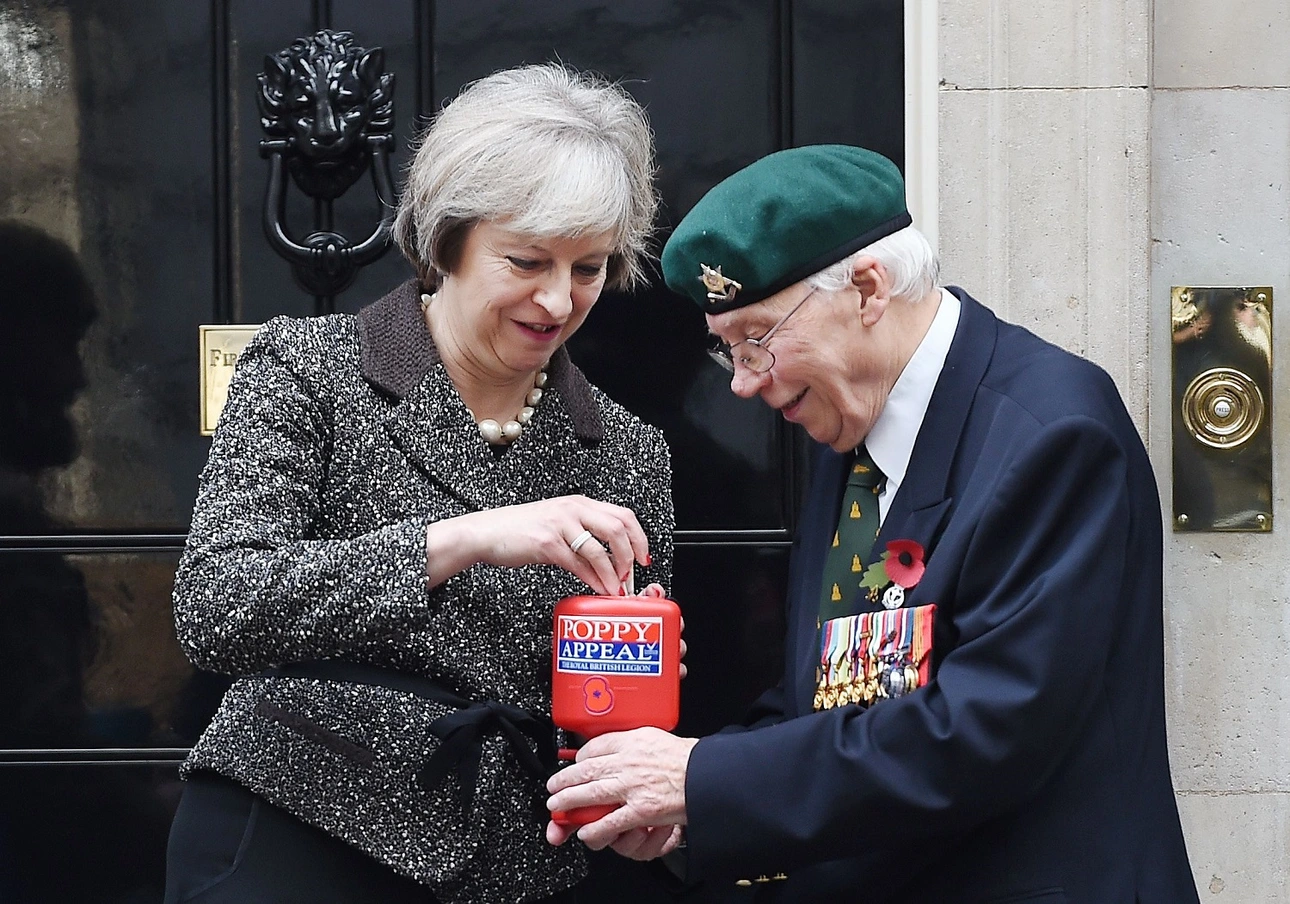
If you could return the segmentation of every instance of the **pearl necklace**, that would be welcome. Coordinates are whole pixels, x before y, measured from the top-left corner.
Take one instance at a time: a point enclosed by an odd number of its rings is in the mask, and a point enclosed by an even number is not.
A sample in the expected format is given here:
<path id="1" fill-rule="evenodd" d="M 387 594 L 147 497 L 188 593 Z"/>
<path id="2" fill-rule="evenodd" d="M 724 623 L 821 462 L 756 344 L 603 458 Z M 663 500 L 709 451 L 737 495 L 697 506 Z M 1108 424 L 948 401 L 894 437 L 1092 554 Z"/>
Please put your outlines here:
<path id="1" fill-rule="evenodd" d="M 497 420 L 488 418 L 476 422 L 479 434 L 488 443 L 494 445 L 510 445 L 522 434 L 535 412 L 535 406 L 541 401 L 548 378 L 546 370 L 548 365 L 544 364 L 542 368 L 536 373 L 533 387 L 526 396 L 526 405 L 520 409 L 515 418 L 499 424 Z M 421 305 L 423 310 L 427 310 L 434 296 L 427 294 L 421 294 Z M 474 420 L 475 416 L 471 409 L 467 408 L 468 415 Z"/>
<path id="2" fill-rule="evenodd" d="M 497 420 L 489 418 L 477 422 L 477 429 L 484 440 L 493 445 L 508 445 L 515 441 L 522 433 L 534 414 L 536 405 L 541 401 L 548 378 L 544 367 L 536 373 L 533 388 L 529 390 L 526 399 L 526 405 L 520 409 L 515 418 L 500 424 Z M 468 408 L 468 413 L 473 420 L 475 414 Z"/>

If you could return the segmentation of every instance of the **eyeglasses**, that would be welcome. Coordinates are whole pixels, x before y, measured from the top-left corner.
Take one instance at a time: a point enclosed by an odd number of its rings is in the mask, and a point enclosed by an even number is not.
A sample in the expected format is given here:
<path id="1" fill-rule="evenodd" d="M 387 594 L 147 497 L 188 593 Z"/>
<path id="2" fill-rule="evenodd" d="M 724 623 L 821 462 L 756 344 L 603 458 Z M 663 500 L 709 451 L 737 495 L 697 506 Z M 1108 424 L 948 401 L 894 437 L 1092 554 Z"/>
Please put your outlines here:
<path id="1" fill-rule="evenodd" d="M 766 346 L 774 335 L 784 324 L 817 290 L 813 288 L 791 309 L 760 338 L 751 338 L 737 342 L 732 346 L 721 342 L 708 350 L 709 355 L 726 370 L 733 373 L 737 364 L 757 374 L 767 373 L 775 365 L 775 356 Z"/>

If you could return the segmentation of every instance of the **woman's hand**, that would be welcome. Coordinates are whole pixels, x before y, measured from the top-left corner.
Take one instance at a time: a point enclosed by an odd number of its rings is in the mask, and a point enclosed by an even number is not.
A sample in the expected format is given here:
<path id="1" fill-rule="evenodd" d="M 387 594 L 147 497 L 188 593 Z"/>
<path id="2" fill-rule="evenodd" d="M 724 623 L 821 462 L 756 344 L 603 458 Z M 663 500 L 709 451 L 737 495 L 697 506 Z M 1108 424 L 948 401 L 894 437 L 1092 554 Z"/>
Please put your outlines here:
<path id="1" fill-rule="evenodd" d="M 635 563 L 649 565 L 648 539 L 631 509 L 577 495 L 476 512 L 427 525 L 427 574 L 432 587 L 476 563 L 515 567 L 533 564 L 557 565 L 578 577 L 600 595 L 619 595 Z"/>

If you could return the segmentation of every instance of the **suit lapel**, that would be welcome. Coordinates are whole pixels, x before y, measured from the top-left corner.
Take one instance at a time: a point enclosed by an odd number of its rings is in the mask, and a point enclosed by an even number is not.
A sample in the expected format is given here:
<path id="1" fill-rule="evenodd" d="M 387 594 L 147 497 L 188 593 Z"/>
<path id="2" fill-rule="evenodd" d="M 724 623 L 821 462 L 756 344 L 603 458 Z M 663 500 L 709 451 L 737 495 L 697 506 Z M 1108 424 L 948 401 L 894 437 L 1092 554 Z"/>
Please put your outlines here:
<path id="1" fill-rule="evenodd" d="M 950 291 L 960 300 L 961 308 L 959 323 L 918 434 L 907 471 L 907 478 L 898 491 L 884 520 L 875 548 L 880 551 L 892 539 L 910 539 L 920 543 L 929 561 L 952 505 L 949 489 L 955 458 L 971 406 L 992 357 L 997 336 L 997 320 L 993 314 L 957 287 L 950 287 Z"/>
<path id="2" fill-rule="evenodd" d="M 410 281 L 359 313 L 362 370 L 365 377 L 395 401 L 382 425 L 391 439 L 415 467 L 471 510 L 487 509 L 577 492 L 579 475 L 590 463 L 605 430 L 589 383 L 561 347 L 553 356 L 548 370 L 549 384 L 532 420 L 520 437 L 501 454 L 482 440 L 460 396 L 442 364 L 422 318 L 416 284 Z M 561 468 L 552 468 L 551 461 L 561 461 Z"/>
<path id="3" fill-rule="evenodd" d="M 955 457 L 972 404 L 993 355 L 999 325 L 993 314 L 957 287 L 948 288 L 961 302 L 959 323 L 915 442 L 906 478 L 892 501 L 873 550 L 880 552 L 891 539 L 911 539 L 922 545 L 929 561 L 954 503 L 949 491 Z M 785 688 L 798 714 L 811 713 L 819 649 L 817 624 L 820 583 L 846 476 L 846 458 L 825 447 L 815 460 L 815 474 L 803 514 L 795 557 L 796 578 L 794 588 L 797 608 L 789 637 L 793 686 Z M 875 610 L 879 605 L 856 599 L 856 611 Z"/>
<path id="4" fill-rule="evenodd" d="M 578 438 L 565 400 L 557 389 L 545 395 L 529 426 L 515 442 L 500 454 L 482 439 L 442 365 L 438 366 L 404 399 L 390 411 L 384 425 L 395 444 L 417 468 L 472 510 L 489 509 L 563 495 L 578 491 L 578 475 L 586 468 L 599 468 L 590 461 L 595 449 Z M 552 467 L 552 461 L 560 461 L 561 468 Z"/>

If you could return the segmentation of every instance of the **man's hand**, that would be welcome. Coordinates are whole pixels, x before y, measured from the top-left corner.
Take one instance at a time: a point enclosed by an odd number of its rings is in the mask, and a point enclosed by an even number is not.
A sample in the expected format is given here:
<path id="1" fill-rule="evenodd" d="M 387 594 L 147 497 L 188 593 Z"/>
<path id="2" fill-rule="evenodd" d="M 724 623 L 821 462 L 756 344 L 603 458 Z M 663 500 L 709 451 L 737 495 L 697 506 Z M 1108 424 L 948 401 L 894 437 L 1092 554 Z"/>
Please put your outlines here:
<path id="1" fill-rule="evenodd" d="M 548 780 L 548 809 L 566 811 L 592 805 L 621 804 L 617 809 L 595 822 L 577 829 L 577 836 L 594 851 L 610 845 L 621 854 L 636 859 L 650 859 L 672 850 L 680 840 L 680 826 L 685 824 L 685 779 L 690 751 L 699 740 L 678 737 L 656 728 L 642 728 L 625 732 L 611 733 L 592 739 L 578 751 L 577 763 L 557 772 Z M 560 826 L 549 822 L 546 839 L 555 846 L 564 843 L 574 832 L 573 828 Z"/>
<path id="2" fill-rule="evenodd" d="M 624 833 L 611 843 L 610 847 L 622 856 L 641 861 L 651 860 L 671 852 L 679 845 L 683 837 L 683 827 L 679 825 L 634 829 Z"/>

